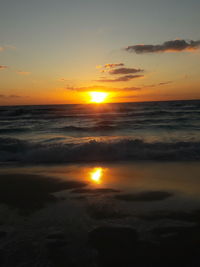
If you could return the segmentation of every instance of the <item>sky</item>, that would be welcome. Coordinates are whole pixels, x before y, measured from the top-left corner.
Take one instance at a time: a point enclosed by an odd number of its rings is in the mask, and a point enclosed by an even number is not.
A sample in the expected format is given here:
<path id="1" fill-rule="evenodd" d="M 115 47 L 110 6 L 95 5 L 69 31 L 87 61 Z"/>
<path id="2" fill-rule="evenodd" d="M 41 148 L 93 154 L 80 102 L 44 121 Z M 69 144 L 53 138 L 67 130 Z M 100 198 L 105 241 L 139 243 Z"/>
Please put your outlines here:
<path id="1" fill-rule="evenodd" d="M 59 104 L 84 103 L 90 102 L 90 91 L 108 92 L 106 102 L 157 101 L 161 100 L 200 99 L 200 34 L 199 30 L 200 20 L 200 0 L 164 0 L 53 0 L 0 0 L 0 105 Z"/>

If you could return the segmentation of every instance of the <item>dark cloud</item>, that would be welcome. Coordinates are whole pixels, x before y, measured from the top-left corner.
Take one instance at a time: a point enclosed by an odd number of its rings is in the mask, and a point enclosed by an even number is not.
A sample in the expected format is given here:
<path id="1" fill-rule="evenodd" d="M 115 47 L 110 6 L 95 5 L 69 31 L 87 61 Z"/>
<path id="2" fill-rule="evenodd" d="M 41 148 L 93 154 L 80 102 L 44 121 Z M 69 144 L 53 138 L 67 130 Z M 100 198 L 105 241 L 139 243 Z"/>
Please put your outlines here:
<path id="1" fill-rule="evenodd" d="M 142 69 L 130 68 L 119 68 L 117 69 L 111 70 L 110 69 L 109 74 L 115 75 L 116 74 L 132 74 L 140 72 L 144 72 L 143 71 Z"/>
<path id="2" fill-rule="evenodd" d="M 144 75 L 124 75 L 126 76 L 122 76 L 118 78 L 114 79 L 105 79 L 107 78 L 103 79 L 97 80 L 99 82 L 122 82 L 129 81 L 133 79 L 140 78 L 144 77 Z"/>
<path id="3" fill-rule="evenodd" d="M 198 49 L 199 47 L 200 49 L 200 40 L 196 41 L 191 40 L 187 41 L 182 39 L 178 39 L 178 40 L 167 41 L 160 45 L 146 45 L 142 44 L 130 46 L 124 49 L 129 52 L 134 52 L 139 54 L 146 53 L 168 52 L 174 52 L 189 51 L 193 51 Z"/>
<path id="4" fill-rule="evenodd" d="M 9 66 L 0 65 L 0 70 L 7 69 L 8 67 Z"/>

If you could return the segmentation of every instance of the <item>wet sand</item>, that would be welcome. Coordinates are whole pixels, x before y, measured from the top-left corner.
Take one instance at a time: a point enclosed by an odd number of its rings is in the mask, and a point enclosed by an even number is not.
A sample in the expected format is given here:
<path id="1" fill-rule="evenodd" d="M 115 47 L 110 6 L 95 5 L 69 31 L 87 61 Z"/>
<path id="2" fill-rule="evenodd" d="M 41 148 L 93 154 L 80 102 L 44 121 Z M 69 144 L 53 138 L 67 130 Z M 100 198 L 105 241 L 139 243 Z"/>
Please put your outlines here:
<path id="1" fill-rule="evenodd" d="M 81 164 L 28 167 L 2 167 L 0 173 L 0 260 L 1 266 L 89 266 L 174 266 L 199 266 L 198 257 L 200 241 L 200 167 L 198 162 L 176 163 L 156 163 L 152 162 L 140 163 L 132 163 L 122 162 L 117 164 Z"/>

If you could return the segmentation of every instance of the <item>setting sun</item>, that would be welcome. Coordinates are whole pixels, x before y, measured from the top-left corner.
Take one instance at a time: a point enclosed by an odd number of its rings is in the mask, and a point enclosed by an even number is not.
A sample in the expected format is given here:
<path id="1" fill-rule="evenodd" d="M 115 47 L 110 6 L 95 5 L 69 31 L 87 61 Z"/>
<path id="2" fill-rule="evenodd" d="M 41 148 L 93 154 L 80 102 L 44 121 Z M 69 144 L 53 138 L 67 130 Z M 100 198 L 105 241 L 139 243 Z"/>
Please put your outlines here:
<path id="1" fill-rule="evenodd" d="M 108 95 L 107 93 L 103 92 L 90 92 L 91 99 L 90 102 L 95 103 L 100 103 L 104 102 Z"/>

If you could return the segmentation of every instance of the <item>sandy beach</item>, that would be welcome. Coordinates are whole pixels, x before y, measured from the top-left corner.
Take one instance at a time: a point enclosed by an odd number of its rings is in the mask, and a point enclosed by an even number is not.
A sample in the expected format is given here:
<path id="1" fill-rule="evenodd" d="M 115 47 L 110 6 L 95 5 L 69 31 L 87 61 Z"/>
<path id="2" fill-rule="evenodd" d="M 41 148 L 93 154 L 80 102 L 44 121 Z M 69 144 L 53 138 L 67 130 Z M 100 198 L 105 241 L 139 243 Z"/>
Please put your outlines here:
<path id="1" fill-rule="evenodd" d="M 0 219 L 1 261 L 7 266 L 18 266 L 17 261 L 20 257 L 20 264 L 36 266 L 37 262 L 42 262 L 43 266 L 95 266 L 95 264 L 102 266 L 121 266 L 121 264 L 130 264 L 137 263 L 137 266 L 146 266 L 147 261 L 150 266 L 160 266 L 161 262 L 166 256 L 166 265 L 162 261 L 162 266 L 166 266 L 175 262 L 179 266 L 191 258 L 195 260 L 196 254 L 196 241 L 200 231 L 199 223 L 200 217 L 200 194 L 199 177 L 200 167 L 198 162 L 175 163 L 171 162 L 160 163 L 156 162 L 118 162 L 120 163 L 58 165 L 50 166 L 2 167 L 0 175 Z M 103 235 L 110 236 L 109 242 L 102 238 Z M 160 257 L 156 257 L 158 249 L 162 252 Z M 182 253 L 182 249 L 187 249 L 187 254 Z M 130 241 L 130 235 L 136 236 Z M 176 244 L 176 252 L 172 249 Z M 137 253 L 130 252 L 134 248 Z M 120 248 L 120 254 L 116 253 Z"/>

